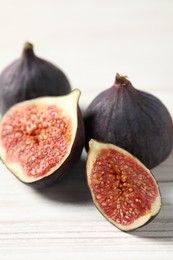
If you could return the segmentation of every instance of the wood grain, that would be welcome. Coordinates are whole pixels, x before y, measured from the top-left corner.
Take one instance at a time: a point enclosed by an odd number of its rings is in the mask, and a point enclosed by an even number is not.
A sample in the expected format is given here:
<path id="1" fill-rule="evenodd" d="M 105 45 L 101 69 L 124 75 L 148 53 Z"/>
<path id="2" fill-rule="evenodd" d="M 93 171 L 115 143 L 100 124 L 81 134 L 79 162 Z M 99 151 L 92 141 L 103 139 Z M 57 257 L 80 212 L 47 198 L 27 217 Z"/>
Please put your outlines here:
<path id="1" fill-rule="evenodd" d="M 128 233 L 122 232 L 109 223 L 97 210 L 93 204 L 91 198 L 86 182 L 85 173 L 85 152 L 83 157 L 76 167 L 57 185 L 40 191 L 31 188 L 21 183 L 12 175 L 1 162 L 0 167 L 1 171 L 0 178 L 0 210 L 0 253 L 1 259 L 11 259 L 15 254 L 15 259 L 29 258 L 38 256 L 43 259 L 58 257 L 58 259 L 65 259 L 71 255 L 76 259 L 92 257 L 107 258 L 114 259 L 114 255 L 124 257 L 128 254 L 128 257 L 137 255 L 137 253 L 144 254 L 153 254 L 161 256 L 165 255 L 169 258 L 173 252 L 173 182 L 171 179 L 173 163 L 173 154 L 161 165 L 154 170 L 154 175 L 158 181 L 162 196 L 162 207 L 160 213 L 151 223 L 132 232 Z"/>

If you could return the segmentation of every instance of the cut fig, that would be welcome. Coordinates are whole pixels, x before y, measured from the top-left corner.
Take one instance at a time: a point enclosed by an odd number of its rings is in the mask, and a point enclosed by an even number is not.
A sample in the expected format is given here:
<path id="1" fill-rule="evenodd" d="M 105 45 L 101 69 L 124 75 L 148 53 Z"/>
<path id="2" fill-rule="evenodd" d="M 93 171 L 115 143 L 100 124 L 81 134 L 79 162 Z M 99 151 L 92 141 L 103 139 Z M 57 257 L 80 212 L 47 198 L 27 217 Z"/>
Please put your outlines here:
<path id="1" fill-rule="evenodd" d="M 40 186 L 45 186 L 54 183 L 62 177 L 77 161 L 80 157 L 84 144 L 84 130 L 83 121 L 78 104 L 80 94 L 79 90 L 76 89 L 67 95 L 59 97 L 42 97 L 18 103 L 9 109 L 2 118 L 0 125 L 0 156 L 2 160 L 12 173 L 23 182 L 28 183 L 36 183 Z"/>
<path id="2" fill-rule="evenodd" d="M 93 201 L 98 209 L 104 216 L 107 219 L 118 228 L 124 231 L 129 231 L 142 226 L 158 214 L 161 206 L 161 197 L 157 183 L 151 172 L 135 157 L 125 150 L 112 144 L 98 142 L 92 139 L 89 141 L 89 151 L 87 159 L 87 179 L 93 200 Z"/>
<path id="3" fill-rule="evenodd" d="M 91 138 L 102 142 L 115 144 L 126 150 L 138 158 L 147 168 L 151 169 L 155 167 L 165 160 L 171 153 L 173 145 L 173 126 L 172 117 L 163 103 L 156 97 L 148 93 L 135 89 L 126 76 L 124 76 L 117 74 L 114 85 L 101 93 L 93 100 L 86 110 L 84 119 L 85 123 L 86 143 L 86 149 L 88 149 L 88 143 Z"/>

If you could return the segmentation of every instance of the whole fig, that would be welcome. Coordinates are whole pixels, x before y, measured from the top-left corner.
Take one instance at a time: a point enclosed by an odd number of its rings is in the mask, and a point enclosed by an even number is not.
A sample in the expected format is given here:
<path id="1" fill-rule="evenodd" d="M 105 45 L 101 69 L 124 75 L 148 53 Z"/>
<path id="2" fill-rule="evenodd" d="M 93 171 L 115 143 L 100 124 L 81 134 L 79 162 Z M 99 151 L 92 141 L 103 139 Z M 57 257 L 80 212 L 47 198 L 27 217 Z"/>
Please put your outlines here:
<path id="1" fill-rule="evenodd" d="M 77 88 L 67 95 L 55 97 L 41 97 L 26 101 L 20 102 L 11 107 L 3 116 L 0 122 L 0 158 L 11 172 L 21 181 L 36 187 L 44 187 L 48 185 L 53 184 L 61 179 L 65 173 L 69 171 L 79 159 L 84 145 L 84 130 L 83 119 L 78 105 L 78 101 L 80 96 L 80 91 Z"/>
<path id="2" fill-rule="evenodd" d="M 88 149 L 88 141 L 92 138 L 96 140 L 108 143 L 111 143 L 121 147 L 128 151 L 135 156 L 150 169 L 156 166 L 166 159 L 172 151 L 173 143 L 173 124 L 171 116 L 164 104 L 159 99 L 152 95 L 134 88 L 127 77 L 117 74 L 114 85 L 101 93 L 93 100 L 87 109 L 84 116 L 86 137 L 86 149 Z"/>
<path id="3" fill-rule="evenodd" d="M 0 114 L 2 115 L 6 112 L 8 108 L 17 103 L 21 101 L 27 100 L 42 96 L 56 96 L 68 94 L 71 90 L 70 84 L 65 74 L 61 70 L 51 63 L 47 61 L 36 56 L 34 53 L 32 43 L 26 42 L 24 46 L 23 52 L 21 57 L 8 66 L 2 73 L 0 77 Z"/>

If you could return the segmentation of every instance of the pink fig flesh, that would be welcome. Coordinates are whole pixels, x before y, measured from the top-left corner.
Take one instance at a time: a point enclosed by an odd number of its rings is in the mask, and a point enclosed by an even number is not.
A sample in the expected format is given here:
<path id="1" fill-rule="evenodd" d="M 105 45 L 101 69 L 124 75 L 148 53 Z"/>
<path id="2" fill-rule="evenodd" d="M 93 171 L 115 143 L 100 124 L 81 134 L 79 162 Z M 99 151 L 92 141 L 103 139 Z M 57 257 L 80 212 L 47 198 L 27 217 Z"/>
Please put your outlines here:
<path id="1" fill-rule="evenodd" d="M 94 203 L 101 213 L 112 223 L 120 229 L 126 231 L 138 228 L 148 222 L 148 220 L 159 212 L 161 205 L 161 198 L 157 183 L 150 171 L 136 158 L 123 149 L 111 144 L 100 143 L 90 139 L 89 146 L 89 151 L 87 161 L 87 179 Z"/>
<path id="2" fill-rule="evenodd" d="M 1 158 L 9 169 L 21 180 L 27 183 L 31 183 L 48 177 L 62 168 L 67 161 L 71 162 L 70 166 L 65 168 L 70 168 L 74 157 L 76 161 L 76 151 L 72 151 L 77 140 L 77 148 L 79 152 L 78 156 L 78 160 L 84 144 L 84 133 L 80 135 L 80 139 L 77 136 L 80 129 L 82 133 L 82 125 L 79 130 L 79 115 L 78 100 L 80 93 L 78 90 L 74 90 L 73 92 L 65 96 L 57 97 L 44 97 L 22 102 L 15 105 L 3 116 L 0 126 L 0 154 Z"/>

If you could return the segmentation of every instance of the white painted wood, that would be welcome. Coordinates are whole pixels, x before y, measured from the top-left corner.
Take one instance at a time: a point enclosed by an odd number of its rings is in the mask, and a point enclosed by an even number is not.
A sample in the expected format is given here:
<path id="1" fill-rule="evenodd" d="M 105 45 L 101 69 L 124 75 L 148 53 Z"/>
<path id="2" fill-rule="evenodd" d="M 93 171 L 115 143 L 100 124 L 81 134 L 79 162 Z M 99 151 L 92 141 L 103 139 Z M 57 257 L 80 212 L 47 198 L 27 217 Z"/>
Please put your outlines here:
<path id="1" fill-rule="evenodd" d="M 173 1 L 169 0 L 123 1 L 104 0 L 84 1 L 74 0 L 70 1 L 50 0 L 23 0 L 0 0 L 0 30 L 1 34 L 0 49 L 0 71 L 21 54 L 22 43 L 27 40 L 33 42 L 37 54 L 59 65 L 68 75 L 73 87 L 78 87 L 82 92 L 80 104 L 84 110 L 94 97 L 101 91 L 112 85 L 116 71 L 127 74 L 136 87 L 154 94 L 163 101 L 173 116 L 173 83 L 172 79 L 173 71 Z M 173 154 L 164 162 L 152 171 L 158 181 L 162 196 L 162 208 L 158 216 L 148 225 L 129 233 L 122 232 L 109 223 L 97 210 L 93 204 L 86 182 L 85 173 L 85 165 L 86 153 L 84 152 L 78 165 L 57 185 L 41 191 L 35 190 L 19 182 L 0 161 L 0 259 L 4 260 L 37 259 L 56 259 L 60 260 L 71 259 L 98 259 L 102 260 L 109 259 L 173 259 Z"/>

